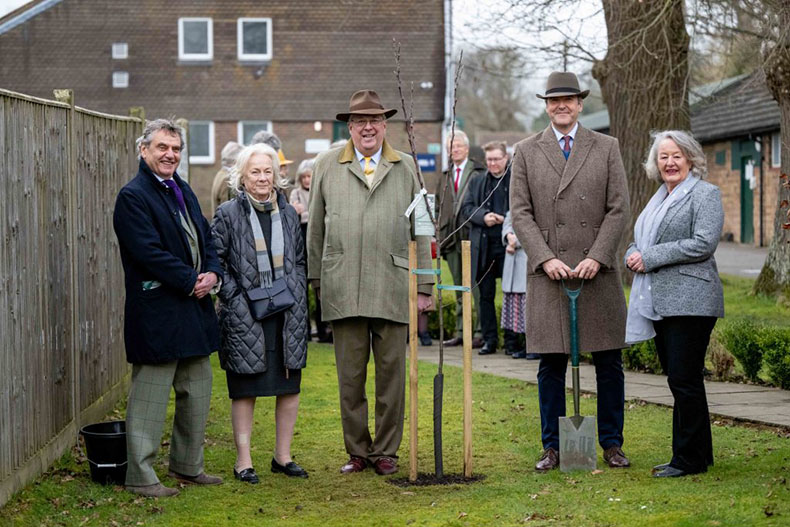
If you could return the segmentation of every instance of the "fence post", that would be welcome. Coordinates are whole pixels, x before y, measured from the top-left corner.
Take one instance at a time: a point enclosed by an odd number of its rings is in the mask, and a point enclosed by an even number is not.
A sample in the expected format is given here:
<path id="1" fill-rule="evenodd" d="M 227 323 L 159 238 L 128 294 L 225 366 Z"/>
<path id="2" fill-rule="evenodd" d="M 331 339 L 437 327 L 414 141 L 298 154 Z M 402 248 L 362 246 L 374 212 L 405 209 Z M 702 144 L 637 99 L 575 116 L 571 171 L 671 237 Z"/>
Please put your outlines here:
<path id="1" fill-rule="evenodd" d="M 68 161 L 68 199 L 67 216 L 70 268 L 69 277 L 70 287 L 71 349 L 72 371 L 72 403 L 73 421 L 77 432 L 79 432 L 81 410 L 80 329 L 77 309 L 79 304 L 76 271 L 78 264 L 77 235 L 77 201 L 76 178 L 77 152 L 75 122 L 75 101 L 73 89 L 53 90 L 56 100 L 67 103 L 70 107 L 67 120 Z"/>

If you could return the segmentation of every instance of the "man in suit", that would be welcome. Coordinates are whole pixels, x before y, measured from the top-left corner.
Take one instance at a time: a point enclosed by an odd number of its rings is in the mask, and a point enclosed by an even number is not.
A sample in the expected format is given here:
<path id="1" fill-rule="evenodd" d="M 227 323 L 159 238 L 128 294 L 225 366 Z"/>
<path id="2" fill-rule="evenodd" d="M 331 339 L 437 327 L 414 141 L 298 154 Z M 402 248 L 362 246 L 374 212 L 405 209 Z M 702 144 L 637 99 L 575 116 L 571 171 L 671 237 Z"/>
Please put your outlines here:
<path id="1" fill-rule="evenodd" d="M 170 120 L 160 119 L 148 123 L 138 141 L 140 160 L 138 174 L 118 193 L 113 219 L 125 275 L 126 292 L 124 334 L 127 359 L 133 366 L 126 420 L 128 466 L 125 484 L 130 492 L 150 497 L 178 495 L 178 490 L 163 486 L 154 471 L 153 466 L 161 440 L 171 387 L 175 389 L 176 397 L 173 430 L 170 445 L 169 475 L 185 484 L 214 485 L 223 482 L 220 478 L 205 474 L 203 467 L 203 444 L 211 393 L 212 373 L 209 356 L 219 346 L 219 333 L 217 319 L 209 293 L 217 289 L 222 275 L 207 222 L 201 212 L 197 198 L 189 186 L 176 173 L 184 143 L 182 130 Z"/>
<path id="2" fill-rule="evenodd" d="M 551 124 L 543 132 L 519 142 L 515 148 L 511 186 L 511 211 L 514 229 L 528 256 L 527 351 L 541 353 L 538 377 L 543 453 L 535 468 L 543 472 L 559 465 L 559 417 L 565 415 L 565 375 L 570 348 L 568 302 L 563 290 L 563 281 L 574 279 L 576 288 L 583 279 L 583 289 L 578 301 L 579 351 L 592 353 L 596 370 L 598 433 L 605 460 L 610 467 L 627 467 L 630 463 L 623 452 L 624 386 L 621 351 L 624 346 L 626 310 L 624 296 L 616 263 L 618 245 L 629 215 L 629 200 L 624 169 L 616 139 L 585 129 L 577 121 L 589 90 L 580 91 L 576 75 L 566 72 L 554 72 L 549 76 L 545 95 L 536 95 L 544 101 Z"/>
<path id="3" fill-rule="evenodd" d="M 469 158 L 469 140 L 467 134 L 460 130 L 455 130 L 453 137 L 448 139 L 448 151 L 452 164 L 442 175 L 436 193 L 439 212 L 439 228 L 442 241 L 441 254 L 446 261 L 456 285 L 462 285 L 461 240 L 469 240 L 470 228 L 468 224 L 461 227 L 465 220 L 460 215 L 462 205 L 471 181 L 477 176 L 485 174 L 485 168 L 478 165 Z M 456 291 L 456 315 L 455 336 L 445 341 L 444 346 L 460 346 L 463 342 L 462 292 Z M 480 348 L 483 344 L 481 337 L 479 317 L 473 332 L 473 347 Z M 479 306 L 479 288 L 473 288 L 473 306 Z"/>
<path id="4" fill-rule="evenodd" d="M 498 345 L 498 324 L 495 307 L 496 285 L 497 278 L 501 278 L 505 259 L 505 248 L 502 242 L 502 225 L 509 208 L 509 192 L 511 175 L 508 166 L 507 148 L 505 142 L 490 142 L 483 146 L 488 171 L 482 176 L 475 177 L 470 183 L 461 208 L 461 218 L 470 220 L 471 262 L 473 281 L 479 285 L 478 317 L 481 323 L 484 344 L 478 353 L 484 355 L 495 353 Z M 505 347 L 508 352 L 518 351 L 517 337 L 511 330 L 505 330 Z"/>
<path id="5" fill-rule="evenodd" d="M 361 472 L 371 463 L 379 476 L 397 472 L 397 452 L 402 438 L 405 403 L 405 363 L 407 328 L 409 318 L 408 279 L 409 273 L 408 244 L 413 238 L 413 220 L 403 215 L 420 189 L 412 157 L 393 149 L 385 139 L 387 120 L 398 111 L 384 108 L 377 93 L 371 90 L 360 90 L 351 96 L 349 111 L 336 115 L 337 120 L 347 122 L 351 138 L 348 143 L 319 155 L 315 162 L 310 195 L 308 231 L 308 276 L 321 300 L 323 320 L 332 321 L 344 440 L 349 459 L 341 468 L 342 473 Z M 368 407 L 365 390 L 366 374 L 372 348 L 376 373 L 375 438 L 371 438 L 368 426 Z M 432 308 L 432 276 L 419 275 L 418 309 L 422 311 Z M 419 268 L 430 268 L 430 246 L 427 237 L 417 237 Z"/>

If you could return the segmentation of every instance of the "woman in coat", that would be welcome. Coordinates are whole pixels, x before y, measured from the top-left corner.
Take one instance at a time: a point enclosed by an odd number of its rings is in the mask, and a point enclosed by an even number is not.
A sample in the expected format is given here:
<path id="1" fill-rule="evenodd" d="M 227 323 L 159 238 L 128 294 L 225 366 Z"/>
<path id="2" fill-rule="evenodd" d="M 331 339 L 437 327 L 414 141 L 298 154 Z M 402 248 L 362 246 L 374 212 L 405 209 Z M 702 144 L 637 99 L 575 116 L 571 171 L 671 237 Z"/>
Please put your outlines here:
<path id="1" fill-rule="evenodd" d="M 716 319 L 724 316 L 723 292 L 714 255 L 722 230 L 724 215 L 718 187 L 701 180 L 706 174 L 706 160 L 701 145 L 686 131 L 665 131 L 656 134 L 645 165 L 648 178 L 664 181 L 640 215 L 634 227 L 634 241 L 626 251 L 625 264 L 635 275 L 630 298 L 626 329 L 626 342 L 633 343 L 654 338 L 661 365 L 668 377 L 668 384 L 674 398 L 672 460 L 653 468 L 654 477 L 675 477 L 704 472 L 713 464 L 712 439 L 703 376 L 704 357 Z"/>
<path id="2" fill-rule="evenodd" d="M 250 483 L 259 482 L 250 455 L 250 442 L 256 397 L 275 396 L 276 444 L 270 470 L 292 476 L 307 477 L 307 472 L 291 459 L 290 447 L 299 404 L 301 370 L 306 364 L 308 318 L 307 313 L 305 259 L 299 216 L 275 187 L 279 166 L 278 153 L 266 144 L 254 144 L 241 151 L 228 183 L 239 192 L 237 197 L 223 204 L 217 210 L 211 227 L 225 275 L 219 292 L 221 343 L 219 354 L 222 368 L 226 370 L 227 381 L 231 405 L 232 423 L 237 453 L 234 475 L 237 479 Z M 279 278 L 283 278 L 296 301 L 290 308 L 260 321 L 252 317 L 247 292 Z"/>
<path id="3" fill-rule="evenodd" d="M 502 242 L 506 251 L 503 268 L 502 279 L 503 300 L 501 314 L 501 327 L 507 332 L 511 332 L 511 339 L 506 339 L 506 344 L 510 341 L 512 347 L 505 350 L 514 359 L 522 358 L 539 359 L 539 354 L 531 353 L 527 355 L 525 344 L 526 322 L 526 297 L 527 255 L 517 238 L 512 226 L 512 217 L 509 210 L 505 217 L 502 229 Z"/>

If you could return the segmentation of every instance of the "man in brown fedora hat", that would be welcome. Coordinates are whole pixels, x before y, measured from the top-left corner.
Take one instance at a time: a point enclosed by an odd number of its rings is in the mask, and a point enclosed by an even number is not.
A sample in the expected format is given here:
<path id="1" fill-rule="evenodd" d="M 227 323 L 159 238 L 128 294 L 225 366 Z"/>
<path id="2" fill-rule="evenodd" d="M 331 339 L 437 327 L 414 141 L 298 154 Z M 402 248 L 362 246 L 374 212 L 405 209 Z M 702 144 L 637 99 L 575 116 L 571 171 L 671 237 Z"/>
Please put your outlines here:
<path id="1" fill-rule="evenodd" d="M 552 72 L 548 79 L 545 93 L 536 95 L 545 101 L 550 124 L 544 131 L 518 143 L 515 147 L 511 184 L 511 211 L 514 229 L 528 256 L 527 351 L 541 354 L 538 376 L 539 396 L 544 453 L 535 468 L 543 472 L 559 465 L 559 417 L 565 415 L 565 375 L 570 345 L 568 301 L 563 289 L 563 280 L 584 279 L 583 291 L 578 299 L 578 322 L 579 352 L 592 353 L 596 370 L 598 433 L 605 460 L 610 467 L 628 467 L 629 462 L 622 450 L 624 410 L 624 379 L 621 354 L 625 338 L 626 305 L 616 263 L 618 245 L 629 215 L 629 200 L 624 168 L 616 139 L 584 128 L 577 121 L 589 90 L 580 90 L 576 75 L 568 72 Z"/>
<path id="2" fill-rule="evenodd" d="M 315 162 L 310 194 L 308 232 L 308 276 L 322 301 L 322 319 L 332 322 L 345 446 L 350 458 L 340 471 L 344 473 L 361 472 L 371 463 L 380 476 L 397 472 L 397 452 L 402 438 L 405 402 L 405 359 L 409 302 L 408 297 L 408 243 L 413 237 L 412 221 L 403 215 L 420 189 L 412 157 L 393 149 L 385 139 L 387 122 L 398 110 L 384 108 L 377 93 L 371 90 L 360 90 L 352 95 L 348 112 L 337 114 L 336 119 L 347 122 L 351 141 L 319 155 Z M 372 348 L 376 376 L 375 438 L 371 437 L 368 425 L 368 407 L 365 389 L 367 366 Z M 432 308 L 432 276 L 420 274 L 418 302 L 420 311 Z M 430 267 L 429 239 L 417 236 L 419 268 Z"/>

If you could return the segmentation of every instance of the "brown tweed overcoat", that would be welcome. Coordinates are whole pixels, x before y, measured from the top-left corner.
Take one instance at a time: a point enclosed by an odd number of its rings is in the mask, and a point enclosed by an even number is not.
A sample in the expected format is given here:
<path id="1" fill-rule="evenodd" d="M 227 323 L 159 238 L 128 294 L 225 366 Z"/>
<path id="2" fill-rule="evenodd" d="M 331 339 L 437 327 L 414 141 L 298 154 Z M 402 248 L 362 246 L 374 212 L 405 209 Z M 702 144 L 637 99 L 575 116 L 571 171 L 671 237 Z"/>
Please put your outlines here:
<path id="1" fill-rule="evenodd" d="M 543 271 L 542 264 L 555 256 L 572 268 L 585 258 L 590 257 L 601 263 L 601 269 L 594 279 L 585 282 L 578 303 L 579 352 L 591 352 L 624 347 L 626 308 L 624 295 L 616 263 L 616 252 L 629 215 L 629 199 L 624 168 L 616 139 L 585 129 L 580 124 L 567 162 L 551 127 L 516 144 L 512 168 L 510 203 L 514 229 L 528 255 L 527 288 L 527 351 L 533 353 L 570 353 L 570 340 L 568 302 L 560 281 L 551 280 Z M 578 280 L 568 285 L 579 287 Z"/>

